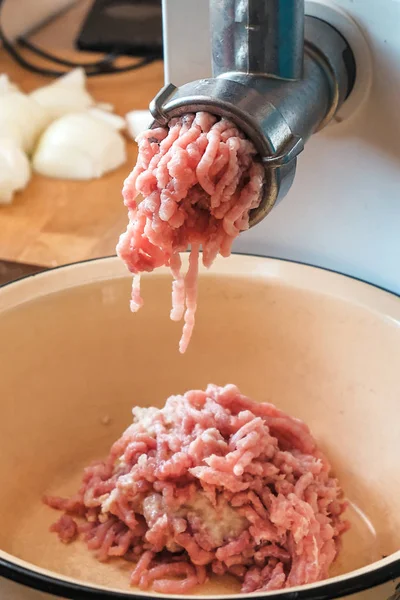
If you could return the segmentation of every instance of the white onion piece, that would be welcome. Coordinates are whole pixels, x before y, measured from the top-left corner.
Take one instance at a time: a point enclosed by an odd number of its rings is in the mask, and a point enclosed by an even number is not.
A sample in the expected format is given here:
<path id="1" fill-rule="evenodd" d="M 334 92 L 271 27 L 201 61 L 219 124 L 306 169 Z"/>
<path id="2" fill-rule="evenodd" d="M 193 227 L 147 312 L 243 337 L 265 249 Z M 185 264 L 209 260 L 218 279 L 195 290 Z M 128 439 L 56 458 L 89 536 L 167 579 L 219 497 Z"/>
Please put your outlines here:
<path id="1" fill-rule="evenodd" d="M 0 133 L 1 137 L 13 139 L 18 146 L 26 153 L 31 154 L 39 136 L 49 121 L 46 110 L 41 106 L 32 98 L 18 91 L 10 91 L 2 95 L 0 93 Z"/>
<path id="2" fill-rule="evenodd" d="M 53 82 L 36 90 L 29 95 L 45 108 L 49 116 L 50 120 L 54 120 L 66 114 L 82 111 L 94 105 L 94 100 L 86 89 L 86 74 L 82 68 L 78 68 L 60 77 Z"/>
<path id="3" fill-rule="evenodd" d="M 124 118 L 120 116 L 99 108 L 100 107 L 93 107 L 88 110 L 89 114 L 94 117 L 101 120 L 107 124 L 108 124 L 117 131 L 121 131 L 126 128 L 126 122 Z"/>
<path id="4" fill-rule="evenodd" d="M 13 139 L 0 138 L 0 204 L 8 204 L 12 202 L 15 192 L 24 189 L 30 179 L 31 171 L 29 161 L 26 155 Z"/>
<path id="5" fill-rule="evenodd" d="M 125 118 L 127 123 L 127 127 L 129 135 L 135 140 L 139 134 L 148 129 L 153 119 L 149 110 L 136 110 L 130 112 L 126 114 Z"/>
<path id="6" fill-rule="evenodd" d="M 109 112 L 114 112 L 114 105 L 110 103 L 106 102 L 96 102 L 95 106 L 100 109 Z"/>
<path id="7" fill-rule="evenodd" d="M 124 140 L 120 133 L 100 119 L 94 117 L 87 113 L 66 115 L 53 122 L 44 133 L 41 138 L 33 158 L 33 167 L 35 171 L 45 176 L 56 178 L 82 180 L 98 178 L 104 174 L 117 168 L 126 161 L 126 152 Z"/>
<path id="8" fill-rule="evenodd" d="M 12 82 L 10 80 L 7 74 L 3 73 L 1 74 L 0 75 L 0 95 L 3 95 L 10 92 L 14 92 L 19 91 L 19 88 Z"/>

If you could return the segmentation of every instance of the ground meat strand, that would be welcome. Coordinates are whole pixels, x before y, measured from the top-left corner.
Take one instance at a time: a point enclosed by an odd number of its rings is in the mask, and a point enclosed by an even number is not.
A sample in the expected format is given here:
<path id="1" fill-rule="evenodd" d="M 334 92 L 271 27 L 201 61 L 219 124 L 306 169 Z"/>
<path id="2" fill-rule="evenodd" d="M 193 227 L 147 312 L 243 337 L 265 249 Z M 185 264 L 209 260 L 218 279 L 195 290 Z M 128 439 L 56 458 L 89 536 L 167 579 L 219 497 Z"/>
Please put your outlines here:
<path id="1" fill-rule="evenodd" d="M 268 403 L 258 403 L 241 394 L 235 386 L 209 385 L 205 391 L 194 390 L 168 399 L 164 408 L 133 408 L 134 422 L 113 445 L 107 459 L 85 469 L 80 490 L 71 500 L 47 496 L 44 501 L 50 506 L 65 513 L 52 528 L 64 543 L 74 540 L 78 533 L 101 561 L 118 556 L 137 563 L 131 575 L 131 585 L 166 593 L 184 593 L 204 582 L 210 574 L 232 574 L 242 582 L 242 592 L 267 591 L 315 582 L 325 578 L 340 546 L 340 538 L 348 524 L 341 518 L 345 507 L 338 482 L 332 476 L 328 461 L 319 450 L 307 426 Z"/>
<path id="2" fill-rule="evenodd" d="M 143 304 L 140 289 L 140 275 L 163 265 L 170 267 L 173 279 L 171 320 L 179 320 L 184 316 L 185 323 L 179 348 L 182 353 L 186 351 L 193 331 L 197 297 L 197 275 L 200 246 L 204 265 L 210 267 L 218 253 L 226 257 L 230 255 L 233 240 L 249 226 L 249 211 L 260 204 L 264 180 L 264 168 L 256 159 L 256 151 L 252 143 L 227 119 L 219 119 L 207 113 L 196 113 L 173 119 L 166 127 L 146 131 L 138 137 L 139 153 L 137 163 L 132 172 L 125 181 L 123 189 L 124 202 L 128 208 L 129 222 L 127 230 L 120 238 L 116 251 L 134 275 L 132 289 L 131 308 L 135 313 Z M 190 266 L 185 278 L 181 273 L 180 253 L 191 246 Z M 142 196 L 142 201 L 138 203 L 138 195 Z"/>

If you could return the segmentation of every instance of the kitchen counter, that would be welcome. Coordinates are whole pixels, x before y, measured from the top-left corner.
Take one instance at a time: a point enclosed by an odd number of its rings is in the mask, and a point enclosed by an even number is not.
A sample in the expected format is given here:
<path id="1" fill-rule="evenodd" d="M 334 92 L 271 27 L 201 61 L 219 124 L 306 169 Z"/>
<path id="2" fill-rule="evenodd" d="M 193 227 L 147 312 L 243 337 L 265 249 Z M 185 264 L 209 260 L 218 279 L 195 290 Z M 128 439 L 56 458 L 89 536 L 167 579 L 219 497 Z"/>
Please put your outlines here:
<path id="1" fill-rule="evenodd" d="M 69 181 L 49 179 L 34 174 L 28 186 L 23 192 L 16 194 L 12 206 L 0 206 L 0 260 L 16 261 L 49 267 L 96 257 L 113 254 L 119 234 L 124 230 L 127 222 L 127 214 L 121 198 L 121 190 L 123 181 L 130 171 L 136 159 L 136 144 L 127 138 L 128 161 L 123 167 L 99 179 L 90 181 Z M 150 100 L 163 84 L 163 70 L 161 61 L 138 70 L 118 75 L 101 76 L 89 79 L 88 88 L 96 100 L 113 103 L 116 113 L 123 115 L 130 110 L 147 108 Z M 75 39 L 71 32 L 76 30 L 81 21 L 83 3 L 76 11 L 72 10 L 66 17 L 61 18 L 59 24 L 33 38 L 38 43 L 66 58 L 77 60 L 95 60 L 97 55 L 75 52 L 67 39 Z M 51 80 L 22 69 L 0 47 L 0 73 L 5 72 L 25 91 L 29 91 Z"/>

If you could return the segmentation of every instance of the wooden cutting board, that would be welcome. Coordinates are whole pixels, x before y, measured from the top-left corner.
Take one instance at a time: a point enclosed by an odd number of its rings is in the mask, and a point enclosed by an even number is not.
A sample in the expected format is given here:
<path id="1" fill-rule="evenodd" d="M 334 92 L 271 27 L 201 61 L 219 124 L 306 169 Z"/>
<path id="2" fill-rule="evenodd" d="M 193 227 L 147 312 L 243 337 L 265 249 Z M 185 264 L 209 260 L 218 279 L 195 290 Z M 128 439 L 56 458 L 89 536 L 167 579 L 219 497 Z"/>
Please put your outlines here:
<path id="1" fill-rule="evenodd" d="M 122 183 L 134 164 L 136 157 L 136 144 L 127 138 L 128 162 L 118 170 L 100 179 L 86 182 L 63 181 L 50 179 L 34 175 L 26 190 L 16 195 L 12 206 L 0 206 L 0 259 L 41 265 L 49 267 L 100 256 L 114 254 L 119 234 L 126 228 L 127 214 L 121 198 Z M 130 110 L 147 108 L 150 101 L 163 84 L 163 68 L 160 62 L 139 70 L 118 75 L 101 76 L 89 80 L 89 90 L 97 100 L 112 103 L 117 113 L 123 115 Z M 0 49 L 0 73 L 6 72 L 25 92 L 45 84 L 50 80 L 24 70 L 16 64 Z M 64 51 L 62 56 L 81 61 L 83 57 L 72 51 Z"/>
<path id="2" fill-rule="evenodd" d="M 38 273 L 47 269 L 44 267 L 36 266 L 31 264 L 29 265 L 18 262 L 12 262 L 4 261 L 0 260 L 0 286 L 4 285 L 18 279 Z"/>

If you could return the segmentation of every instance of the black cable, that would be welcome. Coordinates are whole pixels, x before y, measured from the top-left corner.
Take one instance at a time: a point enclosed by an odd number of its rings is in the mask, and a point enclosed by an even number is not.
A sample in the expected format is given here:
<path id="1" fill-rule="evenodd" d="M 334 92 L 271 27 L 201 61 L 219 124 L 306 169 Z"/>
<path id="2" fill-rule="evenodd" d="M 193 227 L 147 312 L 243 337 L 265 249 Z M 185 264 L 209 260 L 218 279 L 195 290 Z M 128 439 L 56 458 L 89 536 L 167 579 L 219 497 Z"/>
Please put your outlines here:
<path id="1" fill-rule="evenodd" d="M 98 61 L 92 62 L 79 62 L 63 59 L 51 54 L 39 47 L 33 44 L 23 36 L 18 39 L 19 44 L 39 56 L 45 59 L 56 63 L 65 66 L 85 68 L 87 77 L 104 74 L 115 74 L 138 69 L 155 61 L 156 57 L 151 56 L 143 58 L 139 61 L 124 67 L 116 67 L 113 63 L 114 60 L 121 56 L 118 52 L 106 54 L 105 57 Z"/>
<path id="2" fill-rule="evenodd" d="M 30 71 L 44 76 L 51 77 L 57 77 L 66 73 L 66 71 L 58 71 L 49 69 L 45 69 L 32 64 L 25 60 L 15 49 L 13 45 L 9 42 L 5 36 L 0 25 L 0 40 L 3 44 L 4 48 L 13 59 L 21 66 L 26 69 Z"/>
<path id="3" fill-rule="evenodd" d="M 21 36 L 16 40 L 20 46 L 25 48 L 29 50 L 33 53 L 47 60 L 52 61 L 58 64 L 69 67 L 80 67 L 84 68 L 88 67 L 90 68 L 98 66 L 111 61 L 115 59 L 118 55 L 114 53 L 110 53 L 100 60 L 91 62 L 82 62 L 72 61 L 60 58 L 35 45 L 26 38 Z"/>
<path id="4" fill-rule="evenodd" d="M 21 36 L 18 41 L 20 45 L 38 56 L 50 62 L 60 65 L 73 68 L 80 67 L 84 69 L 88 77 L 107 74 L 116 74 L 136 70 L 157 60 L 157 57 L 152 56 L 146 57 L 132 64 L 122 67 L 117 67 L 112 62 L 121 55 L 118 53 L 110 53 L 106 55 L 100 60 L 92 62 L 81 62 L 71 61 L 57 57 L 35 45 L 25 38 Z M 4 48 L 13 59 L 22 67 L 32 72 L 48 77 L 58 77 L 67 73 L 69 70 L 58 70 L 40 67 L 29 61 L 17 51 L 17 47 L 8 40 L 1 26 L 1 18 L 0 21 L 0 40 L 3 44 Z M 1 6 L 5 0 L 0 0 L 0 13 L 1 11 Z"/>

